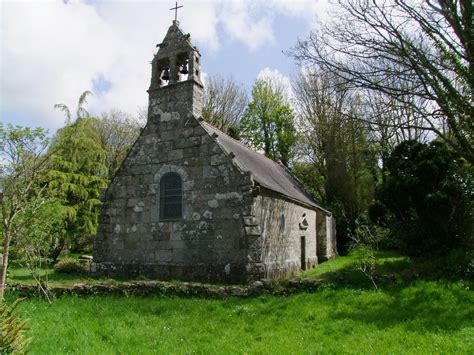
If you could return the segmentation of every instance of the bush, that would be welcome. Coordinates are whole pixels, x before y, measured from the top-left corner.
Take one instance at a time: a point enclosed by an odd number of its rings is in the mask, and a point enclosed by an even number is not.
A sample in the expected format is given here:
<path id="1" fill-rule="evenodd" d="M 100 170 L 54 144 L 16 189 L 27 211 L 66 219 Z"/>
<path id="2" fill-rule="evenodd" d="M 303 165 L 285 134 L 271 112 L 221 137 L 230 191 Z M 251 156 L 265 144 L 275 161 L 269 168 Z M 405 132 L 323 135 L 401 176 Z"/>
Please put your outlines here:
<path id="1" fill-rule="evenodd" d="M 369 214 L 372 221 L 390 228 L 393 237 L 400 249 L 409 255 L 416 256 L 429 254 L 447 255 L 452 250 L 462 248 L 468 249 L 472 243 L 473 206 L 472 199 L 473 195 L 472 168 L 465 162 L 455 158 L 444 144 L 435 141 L 428 144 L 424 144 L 413 141 L 407 141 L 400 144 L 392 153 L 387 162 L 388 175 L 380 190 L 378 203 L 373 205 L 369 210 Z"/>
<path id="2" fill-rule="evenodd" d="M 452 276 L 464 278 L 474 282 L 474 251 L 470 250 L 466 252 L 466 250 L 456 249 L 451 251 L 447 257 L 444 267 L 446 273 Z"/>
<path id="3" fill-rule="evenodd" d="M 86 273 L 86 270 L 84 266 L 80 264 L 78 260 L 70 258 L 67 258 L 62 260 L 58 261 L 54 267 L 55 271 L 59 273 L 70 274 L 82 274 Z"/>
<path id="4" fill-rule="evenodd" d="M 92 235 L 82 235 L 74 239 L 71 249 L 72 252 L 81 253 L 89 253 L 92 251 L 93 237 Z"/>

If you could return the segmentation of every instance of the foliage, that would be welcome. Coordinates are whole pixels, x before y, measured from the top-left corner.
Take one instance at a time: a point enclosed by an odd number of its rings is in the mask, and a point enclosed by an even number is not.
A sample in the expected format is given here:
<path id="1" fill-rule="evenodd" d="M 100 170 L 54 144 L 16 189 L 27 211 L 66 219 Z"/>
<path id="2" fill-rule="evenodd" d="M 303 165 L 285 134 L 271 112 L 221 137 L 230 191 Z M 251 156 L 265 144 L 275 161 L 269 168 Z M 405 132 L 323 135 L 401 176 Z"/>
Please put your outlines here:
<path id="1" fill-rule="evenodd" d="M 378 289 L 376 280 L 377 278 L 377 255 L 380 249 L 380 245 L 386 243 L 387 235 L 388 230 L 373 224 L 368 223 L 366 215 L 365 214 L 356 220 L 356 228 L 351 232 L 349 236 L 351 240 L 350 253 L 357 261 L 357 267 L 371 282 L 376 289 Z"/>
<path id="2" fill-rule="evenodd" d="M 458 248 L 452 250 L 447 256 L 444 264 L 442 268 L 445 274 L 453 275 L 459 278 L 463 278 L 474 282 L 474 249 L 472 248 L 466 250 L 465 248 Z"/>
<path id="3" fill-rule="evenodd" d="M 423 122 L 418 128 L 433 132 L 461 156 L 474 163 L 473 132 L 472 119 L 473 115 L 472 96 L 474 84 L 472 70 L 474 63 L 472 44 L 472 0 L 441 0 L 419 1 L 403 0 L 389 1 L 353 0 L 337 0 L 337 9 L 332 16 L 333 20 L 313 31 L 307 40 L 300 41 L 292 53 L 294 57 L 309 66 L 316 66 L 330 72 L 350 86 L 366 92 L 382 94 L 391 99 L 393 104 L 385 107 L 386 112 L 408 106 Z M 416 122 L 404 122 L 405 127 L 414 127 Z M 396 115 L 391 116 L 396 120 L 388 124 L 397 125 Z"/>
<path id="4" fill-rule="evenodd" d="M 31 339 L 25 337 L 26 327 L 27 322 L 18 317 L 16 309 L 21 299 L 17 299 L 10 307 L 3 300 L 0 306 L 0 353 L 5 354 L 9 354 L 24 353 L 28 345 L 31 341 Z"/>
<path id="5" fill-rule="evenodd" d="M 224 78 L 217 76 L 211 76 L 206 83 L 202 111 L 202 117 L 205 121 L 224 132 L 235 138 L 239 139 L 239 121 L 243 115 L 248 102 L 247 94 L 244 88 L 231 77 Z"/>
<path id="6" fill-rule="evenodd" d="M 79 261 L 75 259 L 71 258 L 67 258 L 60 260 L 55 264 L 54 269 L 57 273 L 72 274 L 79 275 L 83 274 L 87 271 L 86 270 L 83 265 L 81 265 Z"/>
<path id="7" fill-rule="evenodd" d="M 252 99 L 247 108 L 240 124 L 241 137 L 248 142 L 256 149 L 263 149 L 266 156 L 276 161 L 280 160 L 285 166 L 288 166 L 293 154 L 292 149 L 296 141 L 296 133 L 294 125 L 294 117 L 292 109 L 286 101 L 282 91 L 272 86 L 271 80 L 257 80 L 252 89 Z"/>
<path id="8" fill-rule="evenodd" d="M 32 202 L 43 196 L 44 189 L 40 186 L 40 179 L 46 168 L 50 158 L 50 152 L 46 153 L 49 146 L 49 141 L 46 131 L 40 128 L 33 129 L 10 125 L 6 126 L 0 123 L 0 187 L 1 209 L 0 213 L 2 222 L 1 226 L 2 236 L 2 250 L 3 262 L 0 274 L 0 299 L 3 299 L 5 285 L 9 259 L 10 245 L 15 239 L 19 238 L 28 226 L 29 220 L 20 217 L 28 211 L 34 212 L 39 206 Z"/>
<path id="9" fill-rule="evenodd" d="M 46 177 L 48 184 L 48 193 L 62 204 L 62 212 L 66 217 L 64 221 L 61 234 L 56 242 L 57 246 L 52 256 L 54 260 L 66 244 L 74 246 L 74 241 L 81 236 L 95 234 L 97 227 L 100 201 L 102 190 L 107 184 L 107 172 L 106 162 L 107 154 L 101 144 L 100 136 L 95 127 L 95 119 L 87 118 L 79 118 L 76 122 L 58 131 L 53 146 L 55 150 L 50 167 Z"/>
<path id="10" fill-rule="evenodd" d="M 298 177 L 298 178 L 317 200 L 327 202 L 325 191 L 325 186 L 326 182 L 325 175 L 320 174 L 319 170 L 315 168 L 314 164 L 310 163 L 304 162 L 299 161 L 294 163 L 291 170 L 294 175 Z"/>
<path id="11" fill-rule="evenodd" d="M 108 171 L 107 175 L 109 180 L 113 178 L 118 168 L 120 167 L 128 152 L 140 134 L 141 128 L 139 122 L 123 112 L 116 110 L 112 110 L 102 114 L 100 118 L 92 120 L 91 124 L 95 127 L 100 138 L 102 147 L 107 153 L 106 164 Z"/>
<path id="12" fill-rule="evenodd" d="M 391 229 L 400 247 L 411 255 L 420 255 L 424 253 L 447 254 L 456 247 L 472 247 L 473 206 L 472 202 L 474 193 L 472 177 L 472 170 L 468 164 L 464 171 L 459 168 L 460 164 L 444 144 L 435 141 L 428 144 L 424 144 L 412 141 L 406 141 L 399 145 L 390 156 L 387 165 L 389 173 L 381 189 L 379 198 L 381 205 L 375 205 L 371 210 L 371 219 L 384 223 Z"/>
<path id="13" fill-rule="evenodd" d="M 41 271 L 48 266 L 48 257 L 53 241 L 61 228 L 64 218 L 60 203 L 53 199 L 48 199 L 44 198 L 32 198 L 28 207 L 21 214 L 19 218 L 24 224 L 20 238 L 16 242 L 15 247 L 18 252 L 17 260 L 26 266 L 30 274 L 33 278 L 39 290 L 46 298 L 51 303 L 51 299 L 48 289 L 48 277 Z"/>
<path id="14" fill-rule="evenodd" d="M 374 191 L 375 169 L 376 164 L 373 151 L 368 143 L 369 127 L 359 118 L 363 116 L 362 110 L 363 106 L 358 96 L 354 94 L 334 76 L 328 73 L 317 71 L 302 71 L 293 84 L 299 124 L 301 131 L 300 139 L 298 143 L 298 150 L 302 157 L 301 162 L 294 165 L 293 171 L 335 215 L 337 223 L 338 249 L 342 253 L 348 246 L 350 234 L 354 232 L 357 220 L 366 210 L 372 200 Z"/>
<path id="15" fill-rule="evenodd" d="M 79 98 L 77 107 L 76 112 L 76 120 L 80 118 L 86 118 L 91 116 L 84 106 L 87 104 L 87 97 L 91 95 L 93 95 L 93 93 L 89 91 L 84 91 L 80 96 Z M 59 103 L 54 105 L 54 108 L 56 108 L 60 110 L 65 114 L 66 119 L 65 123 L 67 127 L 69 125 L 75 122 L 72 121 L 72 116 L 69 107 L 63 103 Z"/>

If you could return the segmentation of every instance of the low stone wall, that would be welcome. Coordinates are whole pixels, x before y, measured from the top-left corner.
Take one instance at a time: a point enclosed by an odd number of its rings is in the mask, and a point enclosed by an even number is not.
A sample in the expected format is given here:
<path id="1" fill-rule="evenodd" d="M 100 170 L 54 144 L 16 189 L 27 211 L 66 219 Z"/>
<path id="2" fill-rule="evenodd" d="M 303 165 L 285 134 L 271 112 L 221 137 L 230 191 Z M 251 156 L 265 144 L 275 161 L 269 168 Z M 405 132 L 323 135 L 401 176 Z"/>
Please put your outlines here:
<path id="1" fill-rule="evenodd" d="M 260 281 L 256 281 L 249 285 L 217 285 L 189 282 L 175 283 L 163 281 L 141 281 L 113 284 L 77 284 L 70 286 L 53 286 L 48 289 L 52 295 L 57 296 L 68 295 L 91 296 L 104 296 L 108 295 L 117 296 L 184 296 L 208 298 L 251 297 L 265 294 L 284 295 L 304 291 L 314 291 L 326 280 L 322 279 L 298 279 L 276 282 L 269 279 L 265 279 Z M 36 297 L 40 294 L 36 285 L 20 284 L 15 284 L 8 287 L 9 291 L 18 293 L 20 297 Z"/>

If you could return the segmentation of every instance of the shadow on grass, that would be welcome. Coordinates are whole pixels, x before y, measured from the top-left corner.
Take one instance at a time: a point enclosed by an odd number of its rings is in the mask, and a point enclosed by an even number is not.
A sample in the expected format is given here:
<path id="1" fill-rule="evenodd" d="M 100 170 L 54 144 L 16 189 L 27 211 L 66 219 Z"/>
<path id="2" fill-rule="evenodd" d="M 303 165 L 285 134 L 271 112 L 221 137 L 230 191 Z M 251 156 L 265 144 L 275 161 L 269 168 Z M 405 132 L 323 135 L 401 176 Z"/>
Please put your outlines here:
<path id="1" fill-rule="evenodd" d="M 337 303 L 345 303 L 347 307 L 337 307 L 331 318 L 342 320 L 349 319 L 374 324 L 380 328 L 388 328 L 403 324 L 404 329 L 412 331 L 437 330 L 454 331 L 466 327 L 472 326 L 472 318 L 474 320 L 473 297 L 462 283 L 448 284 L 438 281 L 417 281 L 408 286 L 388 287 L 379 292 L 346 298 L 343 293 L 335 291 L 331 294 L 331 299 Z"/>
<path id="2" fill-rule="evenodd" d="M 453 268 L 448 265 L 450 261 L 445 257 L 433 257 L 412 259 L 408 257 L 399 255 L 395 252 L 385 251 L 378 251 L 373 274 L 374 281 L 379 289 L 408 286 L 412 282 L 420 280 L 429 281 L 445 280 L 451 282 L 463 281 L 468 284 L 472 284 L 472 280 L 456 272 L 453 272 Z M 300 277 L 307 278 L 322 278 L 327 281 L 327 285 L 331 288 L 354 289 L 360 290 L 365 289 L 374 289 L 374 285 L 369 278 L 369 274 L 362 271 L 360 267 L 362 259 L 353 254 L 348 256 L 342 257 L 323 263 L 315 269 L 302 273 Z"/>
<path id="3" fill-rule="evenodd" d="M 374 286 L 366 274 L 361 271 L 356 260 L 347 264 L 343 267 L 319 274 L 327 281 L 319 288 L 325 291 L 321 293 L 327 301 L 334 302 L 337 306 L 332 314 L 333 319 L 344 320 L 348 319 L 373 324 L 380 328 L 396 327 L 403 323 L 403 328 L 412 331 L 433 331 L 437 330 L 454 331 L 471 326 L 474 318 L 474 296 L 471 290 L 473 286 L 472 282 L 463 279 L 455 275 L 447 274 L 443 269 L 443 259 L 422 259 L 414 260 L 404 257 L 392 257 L 382 256 L 376 266 L 374 277 L 378 290 Z"/>

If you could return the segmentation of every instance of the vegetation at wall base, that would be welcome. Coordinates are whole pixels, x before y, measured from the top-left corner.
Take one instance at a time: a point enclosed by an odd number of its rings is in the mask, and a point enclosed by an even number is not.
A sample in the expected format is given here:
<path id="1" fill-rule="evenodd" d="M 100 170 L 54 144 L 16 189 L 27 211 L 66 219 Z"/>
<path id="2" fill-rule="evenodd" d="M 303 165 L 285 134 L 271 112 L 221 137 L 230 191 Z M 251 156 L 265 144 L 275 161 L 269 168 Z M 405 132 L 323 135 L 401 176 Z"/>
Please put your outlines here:
<path id="1" fill-rule="evenodd" d="M 80 264 L 81 263 L 77 260 L 72 258 L 67 258 L 60 260 L 54 265 L 54 269 L 56 273 L 68 274 L 73 275 L 81 275 L 86 273 L 86 270 L 84 266 Z"/>

